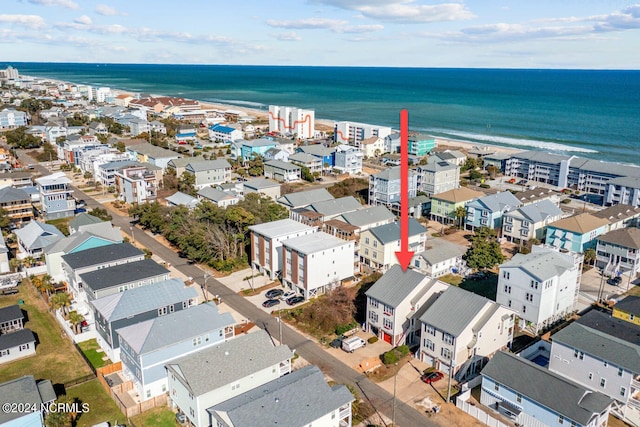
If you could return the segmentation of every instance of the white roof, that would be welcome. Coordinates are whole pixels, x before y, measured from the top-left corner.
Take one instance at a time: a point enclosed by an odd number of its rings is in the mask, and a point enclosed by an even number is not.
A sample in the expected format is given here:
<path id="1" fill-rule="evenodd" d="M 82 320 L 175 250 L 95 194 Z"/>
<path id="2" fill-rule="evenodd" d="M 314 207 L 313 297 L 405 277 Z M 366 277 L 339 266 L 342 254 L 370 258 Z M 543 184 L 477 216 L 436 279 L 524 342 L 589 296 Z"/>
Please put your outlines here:
<path id="1" fill-rule="evenodd" d="M 282 242 L 283 245 L 289 248 L 305 254 L 309 254 L 342 246 L 353 242 L 340 239 L 324 232 L 319 232 L 294 238 L 288 239 Z"/>
<path id="2" fill-rule="evenodd" d="M 268 238 L 275 238 L 283 236 L 291 235 L 296 233 L 314 229 L 315 228 L 291 219 L 284 219 L 282 220 L 250 226 L 249 229 L 254 232 Z"/>
<path id="3" fill-rule="evenodd" d="M 67 184 L 73 182 L 62 172 L 56 172 L 56 173 L 36 179 L 37 183 L 43 186 L 55 185 L 60 184 Z"/>

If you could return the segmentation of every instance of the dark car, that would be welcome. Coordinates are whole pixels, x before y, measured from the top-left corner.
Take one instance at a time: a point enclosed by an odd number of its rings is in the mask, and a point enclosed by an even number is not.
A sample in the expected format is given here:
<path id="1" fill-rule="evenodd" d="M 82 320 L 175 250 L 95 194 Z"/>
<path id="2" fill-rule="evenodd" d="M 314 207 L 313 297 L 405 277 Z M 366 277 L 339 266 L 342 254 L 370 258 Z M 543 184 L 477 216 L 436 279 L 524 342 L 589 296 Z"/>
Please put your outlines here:
<path id="1" fill-rule="evenodd" d="M 286 303 L 289 305 L 294 305 L 304 301 L 305 300 L 304 297 L 300 296 L 295 296 L 286 300 Z"/>
<path id="2" fill-rule="evenodd" d="M 275 306 L 279 304 L 280 304 L 280 300 L 274 299 L 269 299 L 265 301 L 264 301 L 262 305 L 263 307 L 268 308 Z"/>
<path id="3" fill-rule="evenodd" d="M 281 289 L 272 289 L 268 291 L 267 291 L 265 295 L 266 298 L 269 299 L 274 299 L 283 295 L 284 293 L 285 292 Z"/>
<path id="4" fill-rule="evenodd" d="M 187 418 L 185 414 L 181 412 L 178 412 L 175 417 L 176 421 L 180 424 L 184 424 L 187 420 Z"/>
<path id="5" fill-rule="evenodd" d="M 613 286 L 617 286 L 621 284 L 622 280 L 623 279 L 619 276 L 615 276 L 617 277 L 613 277 L 607 280 L 607 283 Z"/>
<path id="6" fill-rule="evenodd" d="M 436 371 L 431 372 L 423 374 L 421 378 L 422 381 L 428 384 L 434 383 L 444 378 L 444 374 L 440 372 Z"/>
<path id="7" fill-rule="evenodd" d="M 341 348 L 342 344 L 342 339 L 340 338 L 336 338 L 330 342 L 329 346 L 333 348 Z"/>

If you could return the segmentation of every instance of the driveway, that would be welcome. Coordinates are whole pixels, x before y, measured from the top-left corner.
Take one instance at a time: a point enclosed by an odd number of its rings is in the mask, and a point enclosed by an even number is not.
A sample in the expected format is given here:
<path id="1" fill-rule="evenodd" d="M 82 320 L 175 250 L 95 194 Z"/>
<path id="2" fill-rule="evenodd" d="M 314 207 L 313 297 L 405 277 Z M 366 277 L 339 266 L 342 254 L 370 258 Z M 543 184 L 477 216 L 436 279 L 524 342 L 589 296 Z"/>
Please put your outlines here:
<path id="1" fill-rule="evenodd" d="M 602 276 L 599 269 L 595 268 L 591 268 L 590 270 L 583 273 L 581 279 L 579 296 L 578 297 L 578 311 L 580 312 L 598 300 L 599 290 L 601 290 L 601 296 L 603 300 L 607 300 L 617 298 L 629 289 L 629 287 L 634 286 L 633 281 L 629 280 L 628 274 L 622 274 L 622 283 L 618 286 L 613 286 L 607 283 L 608 276 Z"/>

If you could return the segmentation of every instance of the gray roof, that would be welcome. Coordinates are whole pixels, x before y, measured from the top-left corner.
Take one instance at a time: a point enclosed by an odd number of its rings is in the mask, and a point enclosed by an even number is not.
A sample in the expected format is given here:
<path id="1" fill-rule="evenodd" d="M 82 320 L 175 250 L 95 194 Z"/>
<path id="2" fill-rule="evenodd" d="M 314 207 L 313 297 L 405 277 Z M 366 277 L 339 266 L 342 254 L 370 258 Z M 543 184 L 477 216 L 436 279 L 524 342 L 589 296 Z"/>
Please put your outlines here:
<path id="1" fill-rule="evenodd" d="M 542 282 L 562 274 L 566 271 L 575 267 L 574 263 L 569 260 L 569 256 L 550 249 L 546 250 L 535 251 L 528 254 L 517 254 L 510 260 L 502 264 L 499 268 L 518 268 Z"/>
<path id="2" fill-rule="evenodd" d="M 182 156 L 175 152 L 167 149 L 144 142 L 144 143 L 132 145 L 126 148 L 129 151 L 131 151 L 148 156 L 155 159 L 162 158 L 177 158 Z"/>
<path id="3" fill-rule="evenodd" d="M 82 226 L 80 230 L 66 237 L 45 248 L 45 253 L 49 254 L 61 252 L 68 253 L 72 251 L 90 238 L 95 237 L 101 239 L 107 240 L 115 244 L 122 242 L 122 235 L 119 228 L 113 228 L 110 222 L 103 222 L 99 223 Z"/>
<path id="4" fill-rule="evenodd" d="M 561 161 L 566 161 L 572 159 L 572 156 L 554 154 L 542 151 L 532 150 L 524 151 L 512 154 L 511 157 L 521 159 L 543 163 L 552 164 L 560 164 Z"/>
<path id="5" fill-rule="evenodd" d="M 400 166 L 395 167 L 391 167 L 373 175 L 371 175 L 377 179 L 381 179 L 389 181 L 392 180 L 400 180 Z M 409 176 L 416 175 L 416 171 L 410 168 L 409 172 Z"/>
<path id="6" fill-rule="evenodd" d="M 225 420 L 229 419 L 234 426 L 276 426 L 299 427 L 308 426 L 314 421 L 354 401 L 354 397 L 344 384 L 331 387 L 326 382 L 323 374 L 317 366 L 311 365 L 302 368 L 287 375 L 257 387 L 240 395 L 208 408 L 208 412 L 213 415 L 214 419 L 218 418 L 217 413 L 223 413 L 225 417 L 219 420 Z"/>
<path id="7" fill-rule="evenodd" d="M 480 315 L 488 305 L 495 305 L 496 303 L 483 297 L 455 286 L 449 286 L 443 293 L 420 318 L 421 322 L 428 324 L 457 338 L 465 329 L 475 327 L 476 323 L 470 323 Z"/>
<path id="8" fill-rule="evenodd" d="M 600 392 L 593 392 L 582 386 L 521 357 L 501 351 L 496 353 L 483 370 L 482 374 L 559 414 L 582 425 L 587 425 L 594 413 L 598 414 L 605 410 L 613 401 Z"/>
<path id="9" fill-rule="evenodd" d="M 336 199 L 328 200 L 313 203 L 306 208 L 325 215 L 338 215 L 343 213 L 356 211 L 363 208 L 362 204 L 352 196 L 347 196 Z"/>
<path id="10" fill-rule="evenodd" d="M 29 194 L 24 191 L 24 190 L 12 187 L 5 187 L 0 190 L 0 203 L 8 203 L 18 201 L 26 201 L 28 204 L 31 200 Z"/>
<path id="11" fill-rule="evenodd" d="M 322 157 L 329 156 L 337 150 L 333 147 L 326 147 L 321 144 L 316 144 L 312 145 L 302 146 L 298 148 L 299 152 L 307 153 L 315 156 Z"/>
<path id="12" fill-rule="evenodd" d="M 170 166 L 177 168 L 182 167 L 186 167 L 188 164 L 193 163 L 197 163 L 202 161 L 206 161 L 206 159 L 202 156 L 198 156 L 194 157 L 184 157 L 170 160 L 167 165 Z"/>
<path id="13" fill-rule="evenodd" d="M 314 253 L 320 251 L 334 248 L 353 243 L 333 236 L 324 232 L 317 232 L 314 233 L 288 239 L 282 241 L 282 245 L 304 254 Z M 349 256 L 353 256 L 352 252 Z"/>
<path id="14" fill-rule="evenodd" d="M 232 326 L 235 322 L 231 313 L 220 313 L 215 303 L 199 304 L 194 307 L 176 312 L 122 328 L 116 331 L 138 355 L 150 352 L 182 342 L 189 341 L 196 337 L 215 332 L 228 326 Z"/>
<path id="15" fill-rule="evenodd" d="M 434 173 L 439 172 L 450 170 L 454 170 L 460 168 L 457 165 L 443 160 L 439 160 L 437 157 L 431 156 L 428 161 L 426 165 L 420 165 L 417 169 L 421 172 L 430 172 Z"/>
<path id="16" fill-rule="evenodd" d="M 419 256 L 432 265 L 463 255 L 467 251 L 467 247 L 450 242 L 440 238 L 436 238 L 428 240 L 426 250 L 420 253 Z"/>
<path id="17" fill-rule="evenodd" d="M 77 230 L 81 226 L 98 223 L 105 222 L 105 221 L 95 216 L 91 215 L 87 213 L 81 213 L 76 215 L 73 219 L 69 221 L 69 228 Z"/>
<path id="18" fill-rule="evenodd" d="M 50 381 L 46 380 L 37 383 L 32 375 L 28 375 L 0 384 L 0 404 L 15 403 L 19 402 L 22 403 L 35 404 L 48 403 L 52 401 L 51 397 L 56 395 Z M 12 420 L 25 416 L 24 412 L 0 411 L 0 424 L 8 423 Z"/>
<path id="19" fill-rule="evenodd" d="M 551 217 L 556 217 L 562 214 L 562 210 L 547 198 L 534 203 L 531 203 L 506 213 L 505 216 L 514 216 L 522 218 L 533 223 L 537 223 L 545 220 Z"/>
<path id="20" fill-rule="evenodd" d="M 640 177 L 640 167 L 619 163 L 615 163 L 577 157 L 571 159 L 570 164 L 572 168 L 578 168 L 584 171 L 593 172 L 611 176 Z"/>
<path id="21" fill-rule="evenodd" d="M 226 159 L 216 159 L 214 160 L 207 160 L 201 161 L 191 162 L 186 166 L 186 170 L 194 171 L 195 172 L 215 170 L 224 169 L 229 169 L 232 167 Z"/>
<path id="22" fill-rule="evenodd" d="M 640 316 L 640 296 L 635 296 L 629 295 L 624 298 L 616 303 L 613 309 L 617 309 L 628 313 L 633 314 L 636 316 Z"/>
<path id="23" fill-rule="evenodd" d="M 103 246 L 69 254 L 63 255 L 62 258 L 72 269 L 82 268 L 134 257 L 144 255 L 142 251 L 133 246 L 130 243 L 125 242 L 116 244 Z"/>
<path id="24" fill-rule="evenodd" d="M 27 248 L 32 250 L 44 248 L 64 238 L 64 236 L 55 226 L 37 221 L 30 221 L 27 225 L 22 228 L 15 231 L 16 236 L 22 241 Z"/>
<path id="25" fill-rule="evenodd" d="M 302 152 L 298 152 L 290 155 L 289 158 L 290 161 L 295 162 L 303 163 L 304 164 L 317 162 L 321 162 L 322 160 L 317 157 L 312 155 L 312 154 Z"/>
<path id="26" fill-rule="evenodd" d="M 172 195 L 165 198 L 165 200 L 175 205 L 181 205 L 189 207 L 193 207 L 198 204 L 198 199 L 192 196 L 182 192 L 178 191 Z"/>
<path id="27" fill-rule="evenodd" d="M 370 232 L 383 244 L 395 241 L 400 240 L 400 226 L 398 222 L 394 222 L 369 229 Z M 422 233 L 426 233 L 428 231 L 419 222 L 410 217 L 408 226 L 409 236 L 414 236 Z"/>
<path id="28" fill-rule="evenodd" d="M 91 301 L 91 303 L 95 308 L 109 322 L 120 319 L 154 310 L 158 308 L 195 298 L 199 295 L 194 288 L 187 287 L 181 279 L 174 278 L 148 285 L 121 292 Z"/>
<path id="29" fill-rule="evenodd" d="M 209 186 L 206 186 L 198 191 L 197 194 L 199 197 L 207 199 L 214 202 L 218 202 L 223 200 L 236 198 L 236 196 L 232 194 L 225 192 Z"/>
<path id="30" fill-rule="evenodd" d="M 0 309 L 0 323 L 2 323 L 18 319 L 23 319 L 24 315 L 22 311 L 18 305 L 11 305 L 1 308 Z"/>
<path id="31" fill-rule="evenodd" d="M 607 183 L 612 185 L 619 186 L 636 189 L 640 188 L 640 177 L 636 177 L 622 176 L 624 177 L 619 177 L 608 180 Z"/>
<path id="32" fill-rule="evenodd" d="M 305 207 L 320 201 L 335 199 L 324 187 L 315 189 L 287 194 L 279 198 L 277 202 L 292 208 L 296 208 Z"/>
<path id="33" fill-rule="evenodd" d="M 395 264 L 377 281 L 366 291 L 367 297 L 374 299 L 388 306 L 395 308 L 407 298 L 409 294 L 415 290 L 419 286 L 423 285 L 428 282 L 430 278 L 412 269 L 407 269 L 405 273 L 398 264 Z"/>
<path id="34" fill-rule="evenodd" d="M 388 210 L 385 206 L 379 205 L 369 207 L 355 211 L 342 214 L 338 219 L 339 219 L 349 224 L 360 227 L 380 222 L 389 221 L 395 219 L 395 215 Z"/>
<path id="35" fill-rule="evenodd" d="M 200 351 L 173 361 L 166 366 L 181 377 L 193 395 L 198 396 L 216 389 L 288 360 L 294 355 L 287 345 L 274 346 L 268 334 L 263 329 L 255 332 L 239 336 L 226 342 Z"/>
<path id="36" fill-rule="evenodd" d="M 300 166 L 287 162 L 286 162 L 279 160 L 270 160 L 266 162 L 265 161 L 264 166 L 268 166 L 289 171 L 297 170 L 301 170 Z"/>
<path id="37" fill-rule="evenodd" d="M 263 178 L 253 178 L 248 180 L 244 182 L 244 187 L 247 188 L 258 190 L 267 188 L 280 187 L 281 184 L 275 181 L 269 179 Z"/>
<path id="38" fill-rule="evenodd" d="M 284 219 L 250 226 L 249 229 L 268 238 L 276 238 L 282 236 L 291 235 L 299 232 L 313 229 L 315 227 L 312 227 L 294 220 L 286 218 L 288 219 Z"/>
<path id="39" fill-rule="evenodd" d="M 628 220 L 632 218 L 640 216 L 640 207 L 636 207 L 624 204 L 617 204 L 603 209 L 599 211 L 593 213 L 593 216 L 600 218 L 606 219 L 613 223 L 619 221 L 624 220 Z"/>
<path id="40" fill-rule="evenodd" d="M 251 140 L 245 140 L 239 141 L 243 146 L 256 147 L 261 147 L 266 146 L 273 145 L 277 147 L 279 144 L 278 142 L 265 138 L 259 138 L 261 139 Z"/>
<path id="41" fill-rule="evenodd" d="M 506 209 L 510 210 L 511 209 L 521 205 L 521 203 L 509 190 L 484 196 L 472 201 L 467 204 L 468 207 L 476 207 L 485 208 L 492 212 L 500 212 Z"/>
<path id="42" fill-rule="evenodd" d="M 100 290 L 124 284 L 138 281 L 164 275 L 170 273 L 167 269 L 151 259 L 144 259 L 144 260 L 126 263 L 81 274 L 80 278 L 84 284 L 94 291 Z"/>
<path id="43" fill-rule="evenodd" d="M 628 227 L 614 230 L 602 235 L 597 238 L 598 241 L 610 243 L 614 245 L 638 250 L 640 247 L 640 228 Z"/>
<path id="44" fill-rule="evenodd" d="M 602 312 L 592 310 L 577 320 L 553 335 L 551 340 L 579 350 L 615 365 L 629 370 L 635 374 L 640 374 L 640 326 L 624 320 L 616 318 Z"/>
<path id="45" fill-rule="evenodd" d="M 30 329 L 25 328 L 20 330 L 5 334 L 0 335 L 0 350 L 4 350 L 13 348 L 23 344 L 35 342 L 35 337 L 33 333 Z"/>

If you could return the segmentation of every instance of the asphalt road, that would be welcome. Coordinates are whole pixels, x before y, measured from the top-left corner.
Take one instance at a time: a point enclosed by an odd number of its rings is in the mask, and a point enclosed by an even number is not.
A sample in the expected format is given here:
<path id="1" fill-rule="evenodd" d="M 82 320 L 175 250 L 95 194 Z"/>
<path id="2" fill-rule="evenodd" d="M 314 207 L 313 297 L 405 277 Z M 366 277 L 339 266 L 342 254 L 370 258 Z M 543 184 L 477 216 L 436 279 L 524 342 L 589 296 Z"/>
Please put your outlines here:
<path id="1" fill-rule="evenodd" d="M 377 411 L 390 419 L 393 417 L 393 395 L 348 366 L 324 350 L 316 343 L 308 339 L 283 323 L 282 332 L 283 342 L 310 363 L 316 365 L 327 375 L 338 383 L 354 385 L 362 398 L 368 400 Z M 217 295 L 234 310 L 268 332 L 275 338 L 279 338 L 279 330 L 278 319 L 266 313 L 215 279 L 209 278 L 207 282 L 207 289 L 212 295 Z M 133 228 L 134 240 L 145 247 L 180 271 L 188 277 L 192 277 L 200 286 L 204 285 L 204 271 L 154 239 L 151 235 L 137 228 Z M 396 401 L 395 414 L 396 425 L 405 427 L 438 425 L 414 408 L 400 401 Z M 98 207 L 102 207 L 100 203 L 73 185 L 76 199 L 84 199 L 88 210 Z M 35 164 L 35 170 L 46 176 L 50 171 L 33 159 L 26 161 L 28 157 L 24 151 L 17 151 L 22 164 Z M 113 215 L 112 224 L 131 234 L 131 218 Z"/>

